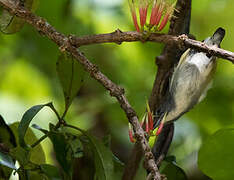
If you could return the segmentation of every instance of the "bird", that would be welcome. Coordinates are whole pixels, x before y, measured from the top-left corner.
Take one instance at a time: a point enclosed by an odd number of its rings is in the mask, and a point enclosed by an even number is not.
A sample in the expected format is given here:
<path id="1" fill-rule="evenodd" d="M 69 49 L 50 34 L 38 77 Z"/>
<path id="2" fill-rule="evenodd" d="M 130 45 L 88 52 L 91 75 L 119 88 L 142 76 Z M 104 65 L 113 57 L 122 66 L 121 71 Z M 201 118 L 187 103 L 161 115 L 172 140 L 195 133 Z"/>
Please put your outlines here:
<path id="1" fill-rule="evenodd" d="M 154 128 L 158 128 L 157 135 L 159 135 L 163 128 L 164 124 L 172 122 L 180 118 L 184 114 L 193 108 L 197 104 L 203 100 L 206 95 L 207 91 L 211 86 L 211 84 L 217 65 L 216 61 L 217 57 L 213 56 L 212 55 L 195 49 L 189 48 L 182 54 L 179 61 L 174 70 L 169 83 L 169 89 L 167 93 L 166 98 L 164 102 L 155 113 Z M 225 31 L 223 28 L 219 27 L 212 36 L 207 38 L 203 41 L 206 46 L 213 47 L 219 47 L 225 35 Z"/>

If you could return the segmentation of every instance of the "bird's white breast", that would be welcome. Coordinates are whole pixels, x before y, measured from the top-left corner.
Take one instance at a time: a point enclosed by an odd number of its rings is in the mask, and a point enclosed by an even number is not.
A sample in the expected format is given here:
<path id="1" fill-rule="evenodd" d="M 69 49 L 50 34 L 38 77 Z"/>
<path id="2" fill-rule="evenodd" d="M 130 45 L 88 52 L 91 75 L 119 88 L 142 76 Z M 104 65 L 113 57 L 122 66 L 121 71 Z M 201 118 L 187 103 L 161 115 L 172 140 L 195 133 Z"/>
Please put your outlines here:
<path id="1" fill-rule="evenodd" d="M 194 54 L 190 59 L 189 57 L 187 62 L 192 64 L 196 65 L 198 69 L 200 72 L 201 73 L 202 73 L 207 70 L 207 66 L 210 64 L 211 58 L 208 58 L 205 53 L 202 52 Z"/>

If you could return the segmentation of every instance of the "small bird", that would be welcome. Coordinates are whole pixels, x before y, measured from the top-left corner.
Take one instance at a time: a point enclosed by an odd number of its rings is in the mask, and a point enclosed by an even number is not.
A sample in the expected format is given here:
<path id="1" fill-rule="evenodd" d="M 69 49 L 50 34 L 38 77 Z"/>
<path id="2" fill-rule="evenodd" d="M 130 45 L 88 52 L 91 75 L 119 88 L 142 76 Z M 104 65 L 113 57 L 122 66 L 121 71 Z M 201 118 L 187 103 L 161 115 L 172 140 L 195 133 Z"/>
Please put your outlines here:
<path id="1" fill-rule="evenodd" d="M 155 115 L 155 121 L 154 128 L 158 127 L 157 134 L 160 134 L 164 124 L 175 121 L 201 101 L 206 95 L 206 93 L 210 86 L 211 81 L 216 69 L 216 57 L 206 53 L 198 51 L 194 49 L 187 49 L 182 55 L 177 66 L 175 68 L 172 76 L 170 80 L 169 90 L 165 101 L 158 110 Z M 204 42 L 207 46 L 214 47 L 220 47 L 220 44 L 223 39 L 225 35 L 225 30 L 222 28 L 218 28 L 213 35 L 204 40 Z"/>

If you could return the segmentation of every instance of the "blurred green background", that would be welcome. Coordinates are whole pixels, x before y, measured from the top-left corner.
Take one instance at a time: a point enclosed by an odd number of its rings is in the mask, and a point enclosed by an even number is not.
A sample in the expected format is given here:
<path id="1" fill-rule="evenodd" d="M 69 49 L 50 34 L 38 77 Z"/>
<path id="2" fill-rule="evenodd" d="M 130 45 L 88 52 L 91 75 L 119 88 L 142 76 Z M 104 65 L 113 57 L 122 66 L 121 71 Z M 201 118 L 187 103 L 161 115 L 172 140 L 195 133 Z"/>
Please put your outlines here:
<path id="1" fill-rule="evenodd" d="M 0 34 L 0 113 L 9 124 L 20 120 L 24 112 L 31 106 L 52 101 L 61 112 L 64 106 L 62 90 L 60 86 L 55 67 L 59 52 L 58 47 L 30 26 L 26 25 L 21 32 L 13 35 Z M 208 93 L 207 98 L 200 104 L 176 122 L 175 136 L 169 154 L 176 156 L 178 164 L 185 170 L 190 179 L 209 179 L 201 175 L 196 165 L 197 161 L 197 152 L 203 140 L 209 135 L 223 127 L 234 127 L 234 67 L 230 62 L 220 59 L 212 88 Z M 145 103 L 151 92 L 156 71 L 155 58 L 161 51 L 164 45 L 155 43 L 146 43 L 134 42 L 134 43 L 91 45 L 80 48 L 91 61 L 99 66 L 103 73 L 116 83 L 125 88 L 127 97 L 140 118 L 145 110 Z M 49 0 L 40 0 L 36 13 L 46 19 L 58 30 L 66 34 L 73 34 L 79 36 L 90 34 L 107 33 L 112 32 L 119 28 L 123 31 L 129 31 L 134 29 L 129 10 L 127 0 Z M 68 113 L 67 121 L 91 132 L 100 137 L 111 134 L 112 138 L 112 150 L 122 161 L 126 162 L 132 146 L 128 138 L 128 121 L 116 100 L 110 96 L 100 84 L 86 75 L 85 82 Z M 226 28 L 226 34 L 221 47 L 234 52 L 234 28 L 233 13 L 234 5 L 233 0 L 206 0 L 198 1 L 194 0 L 192 4 L 191 32 L 199 41 L 213 34 L 217 27 Z M 55 117 L 49 110 L 45 109 L 32 121 L 47 129 L 49 122 L 55 122 Z M 51 153 L 51 145 L 48 140 L 42 143 L 47 153 L 47 163 L 54 163 Z M 144 179 L 142 167 L 137 179 Z M 38 136 L 42 135 L 35 132 Z"/>

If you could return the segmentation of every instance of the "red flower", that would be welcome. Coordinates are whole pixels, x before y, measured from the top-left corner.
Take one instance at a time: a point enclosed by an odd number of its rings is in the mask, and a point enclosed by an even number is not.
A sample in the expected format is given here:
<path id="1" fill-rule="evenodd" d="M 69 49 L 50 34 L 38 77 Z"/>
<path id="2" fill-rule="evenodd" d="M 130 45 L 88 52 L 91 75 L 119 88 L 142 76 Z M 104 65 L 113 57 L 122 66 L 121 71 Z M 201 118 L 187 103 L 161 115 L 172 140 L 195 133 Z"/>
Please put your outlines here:
<path id="1" fill-rule="evenodd" d="M 169 0 L 138 0 L 138 7 L 137 5 L 139 12 L 139 22 L 140 20 L 141 31 L 144 31 L 144 27 L 145 25 L 150 31 L 152 27 L 155 27 L 154 30 L 159 31 L 161 31 L 166 25 L 172 16 L 174 9 L 175 3 L 170 5 Z M 136 11 L 136 7 L 135 0 L 128 0 L 134 25 L 137 31 L 140 32 L 140 28 L 138 24 Z M 152 6 L 150 19 L 149 24 L 151 26 L 146 26 L 148 7 L 149 7 L 150 3 L 153 3 Z M 161 24 L 160 22 L 161 20 Z"/>

